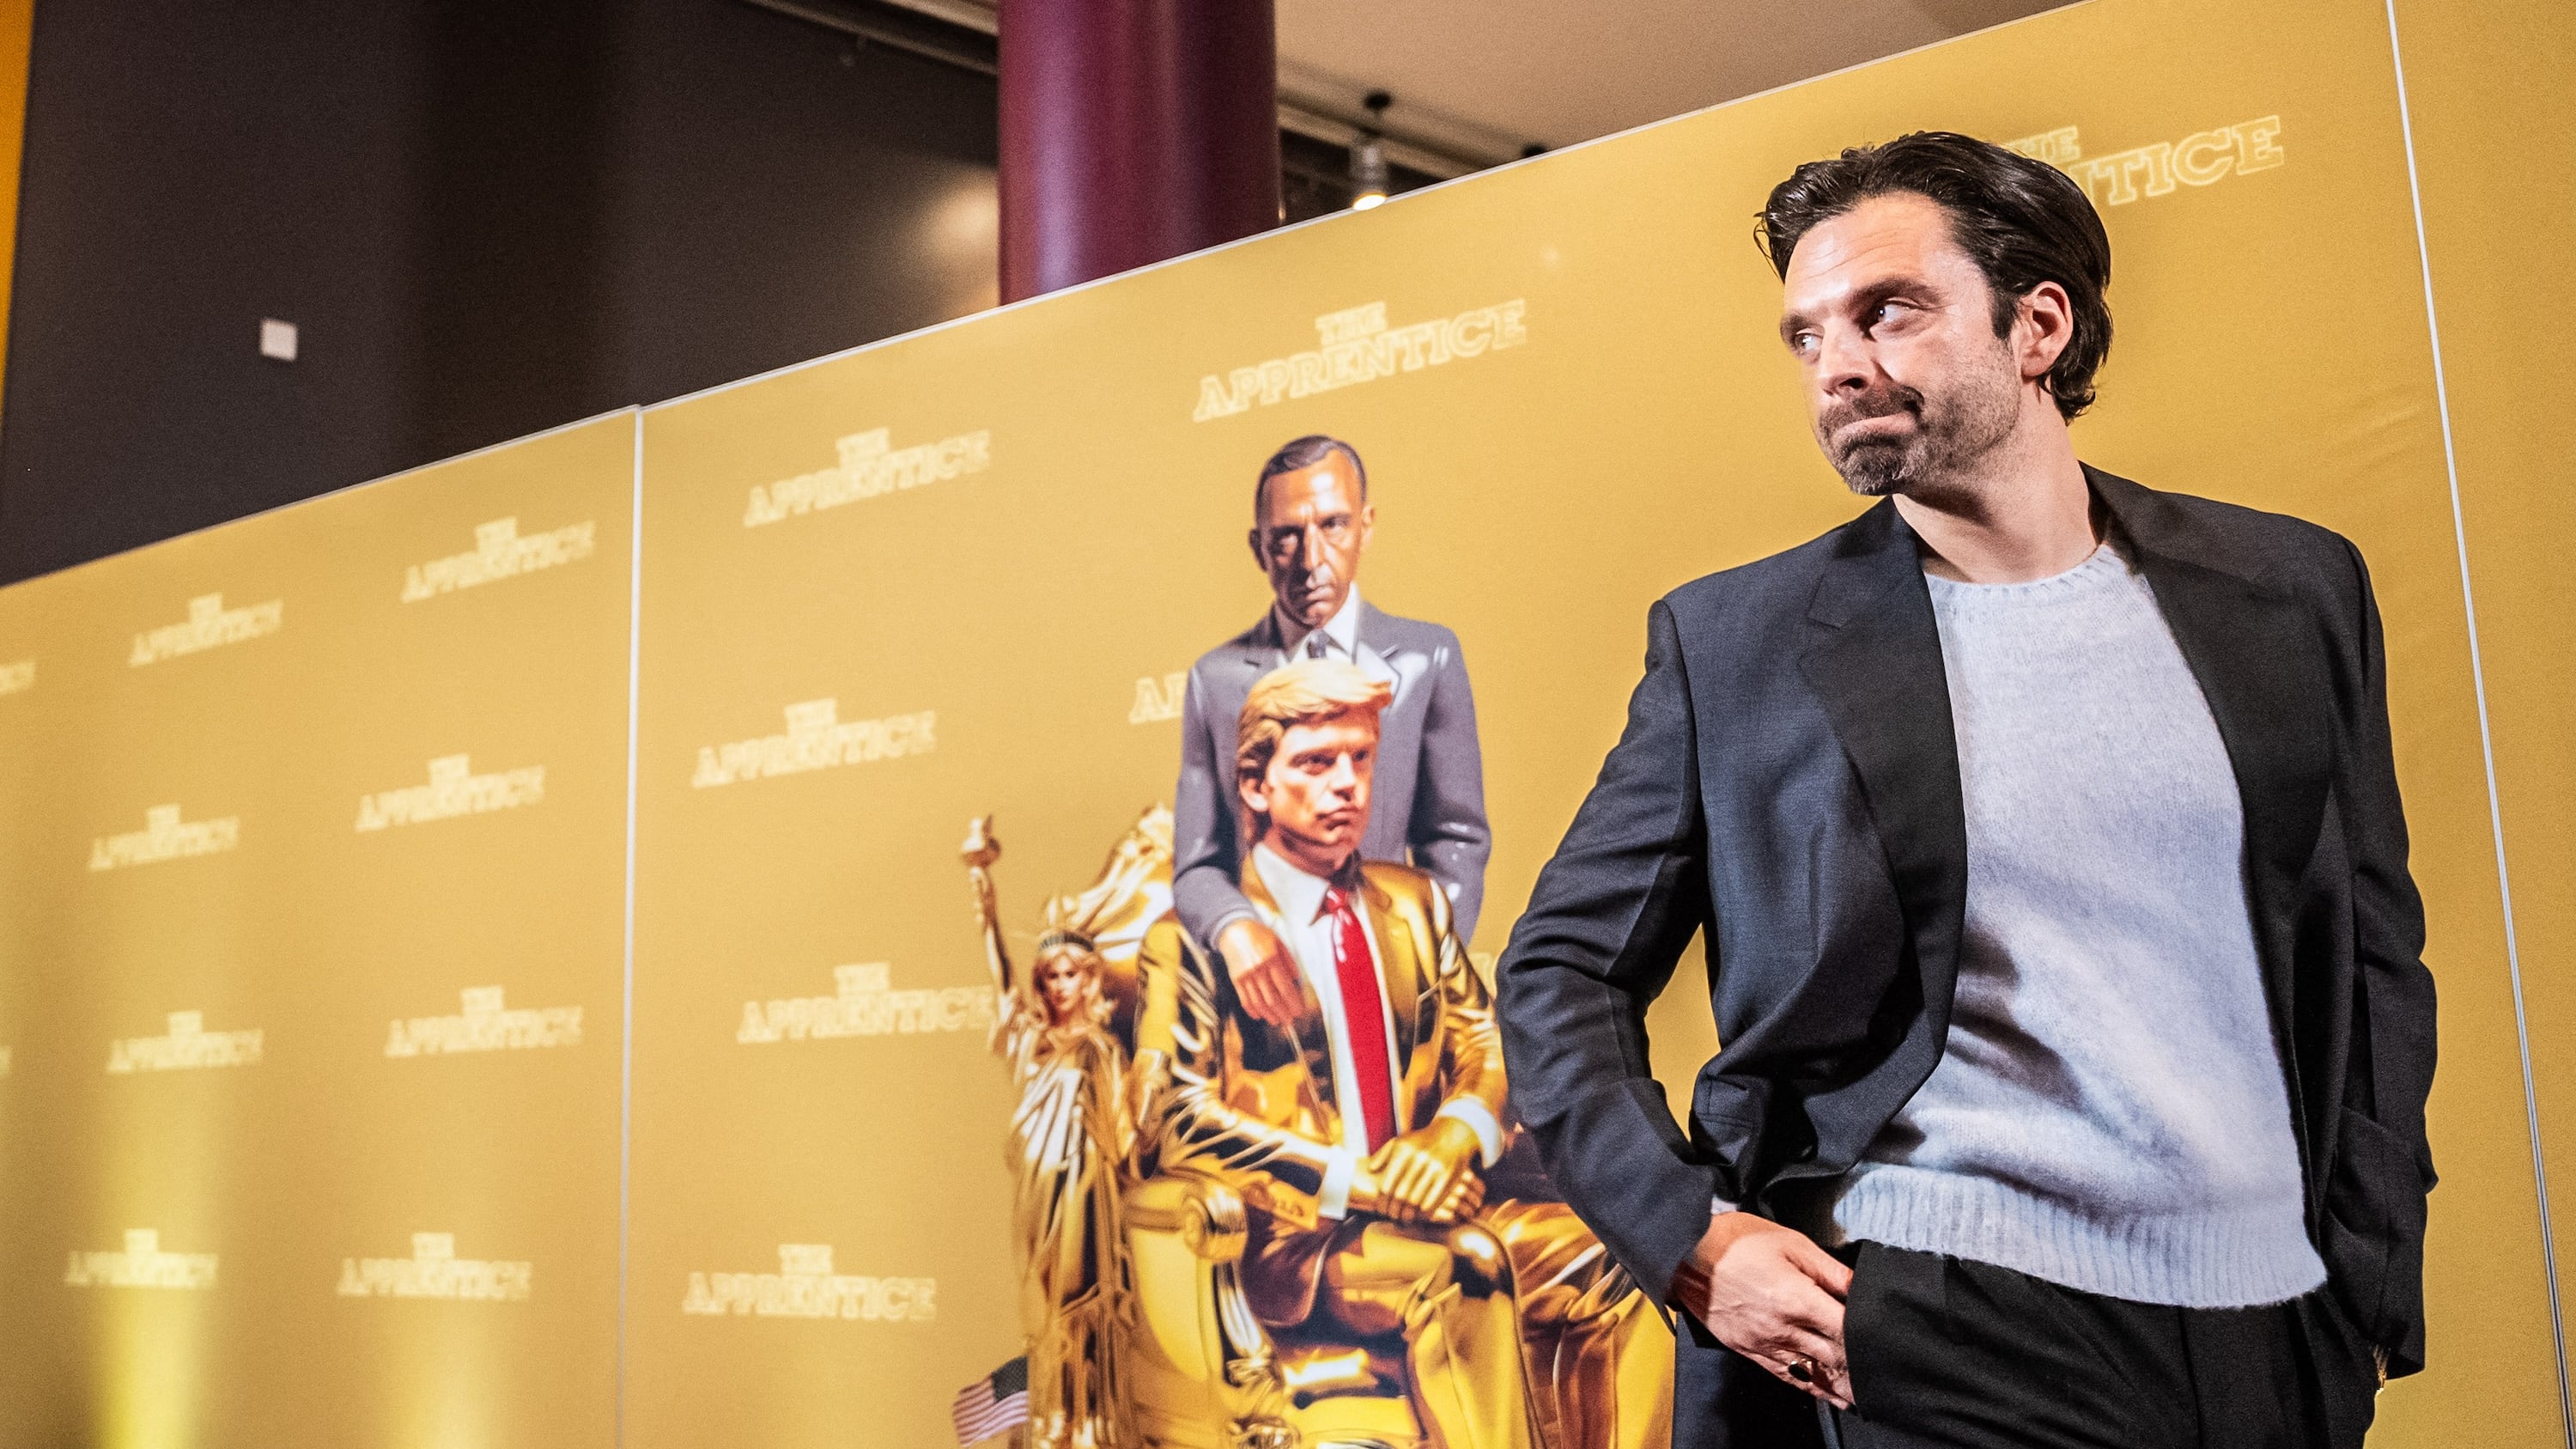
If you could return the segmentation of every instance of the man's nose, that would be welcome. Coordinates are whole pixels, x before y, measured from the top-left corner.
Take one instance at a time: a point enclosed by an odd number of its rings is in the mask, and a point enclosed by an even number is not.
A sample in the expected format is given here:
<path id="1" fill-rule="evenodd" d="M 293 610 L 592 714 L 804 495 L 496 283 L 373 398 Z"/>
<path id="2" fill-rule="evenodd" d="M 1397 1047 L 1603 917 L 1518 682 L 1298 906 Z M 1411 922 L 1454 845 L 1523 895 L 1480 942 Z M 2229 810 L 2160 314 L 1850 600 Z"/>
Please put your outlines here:
<path id="1" fill-rule="evenodd" d="M 1351 756 L 1341 755 L 1327 776 L 1327 784 L 1337 791 L 1346 793 L 1355 788 L 1358 779 L 1355 764 Z"/>
<path id="2" fill-rule="evenodd" d="M 1313 567 L 1318 557 L 1318 535 L 1315 527 L 1309 524 L 1281 537 L 1281 562 L 1286 567 L 1302 571 Z"/>
<path id="3" fill-rule="evenodd" d="M 1875 357 L 1867 339 L 1857 328 L 1829 324 L 1821 330 L 1814 368 L 1819 387 L 1829 394 L 1868 391 L 1876 374 Z"/>

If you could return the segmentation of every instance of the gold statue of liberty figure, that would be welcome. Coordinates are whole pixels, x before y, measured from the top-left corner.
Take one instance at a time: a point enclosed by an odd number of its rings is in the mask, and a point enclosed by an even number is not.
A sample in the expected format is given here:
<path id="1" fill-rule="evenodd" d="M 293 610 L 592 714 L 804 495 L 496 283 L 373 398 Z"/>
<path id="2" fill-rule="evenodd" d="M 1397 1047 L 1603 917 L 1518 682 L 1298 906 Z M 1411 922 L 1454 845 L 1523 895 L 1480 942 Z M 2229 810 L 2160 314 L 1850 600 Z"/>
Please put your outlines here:
<path id="1" fill-rule="evenodd" d="M 1116 1025 L 1132 1011 L 1132 951 L 1143 925 L 1168 910 L 1169 814 L 1158 809 L 1139 822 L 1092 888 L 1051 900 L 1027 977 L 1017 975 L 999 920 L 992 869 L 1002 851 L 989 816 L 974 820 L 963 848 L 997 999 L 992 1043 L 1020 1093 L 1010 1130 L 1014 1239 L 1021 1267 L 1020 1314 L 1028 1358 L 1028 1449 L 1123 1449 L 1128 1443 L 1118 1373 L 1118 1342 L 1129 1299 L 1120 1214 L 1120 1180 L 1137 1145 L 1139 1102 Z M 1115 983 L 1103 946 L 1131 959 Z"/>

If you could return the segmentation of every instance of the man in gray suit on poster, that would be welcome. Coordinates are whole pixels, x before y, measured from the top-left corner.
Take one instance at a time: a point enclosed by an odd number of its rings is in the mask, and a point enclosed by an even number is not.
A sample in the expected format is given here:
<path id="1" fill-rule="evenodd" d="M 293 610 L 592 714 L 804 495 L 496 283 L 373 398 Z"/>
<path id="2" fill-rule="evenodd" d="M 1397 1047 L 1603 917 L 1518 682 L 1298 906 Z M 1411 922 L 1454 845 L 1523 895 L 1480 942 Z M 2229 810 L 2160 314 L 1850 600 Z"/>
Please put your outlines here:
<path id="1" fill-rule="evenodd" d="M 1335 658 L 1377 674 L 1394 686 L 1394 700 L 1383 713 L 1372 812 L 1360 853 L 1364 859 L 1408 863 L 1429 873 L 1451 898 L 1457 939 L 1472 939 L 1490 846 L 1473 701 L 1458 639 L 1447 627 L 1391 616 L 1362 601 L 1355 575 L 1375 522 L 1364 465 L 1349 443 L 1311 434 L 1288 442 L 1266 461 L 1257 480 L 1251 550 L 1271 582 L 1275 604 L 1253 627 L 1200 658 L 1189 675 L 1183 716 L 1183 762 L 1175 799 L 1174 900 L 1183 927 L 1223 958 L 1244 1005 L 1260 1018 L 1283 1024 L 1296 1019 L 1302 992 L 1300 976 L 1283 943 L 1254 913 L 1237 883 L 1243 848 L 1233 767 L 1239 714 L 1254 682 L 1294 658 Z"/>

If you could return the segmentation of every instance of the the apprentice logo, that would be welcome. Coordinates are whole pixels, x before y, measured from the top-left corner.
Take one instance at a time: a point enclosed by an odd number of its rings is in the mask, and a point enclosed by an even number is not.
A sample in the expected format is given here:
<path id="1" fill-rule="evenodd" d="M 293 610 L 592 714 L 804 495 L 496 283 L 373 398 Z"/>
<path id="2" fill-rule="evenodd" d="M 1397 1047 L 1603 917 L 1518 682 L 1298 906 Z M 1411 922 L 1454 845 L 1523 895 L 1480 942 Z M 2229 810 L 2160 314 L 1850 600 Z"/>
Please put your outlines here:
<path id="1" fill-rule="evenodd" d="M 1192 421 L 1202 422 L 1321 393 L 1516 347 L 1527 340 L 1525 299 L 1515 299 L 1425 321 L 1390 327 L 1383 300 L 1317 317 L 1319 347 L 1202 377 Z"/>

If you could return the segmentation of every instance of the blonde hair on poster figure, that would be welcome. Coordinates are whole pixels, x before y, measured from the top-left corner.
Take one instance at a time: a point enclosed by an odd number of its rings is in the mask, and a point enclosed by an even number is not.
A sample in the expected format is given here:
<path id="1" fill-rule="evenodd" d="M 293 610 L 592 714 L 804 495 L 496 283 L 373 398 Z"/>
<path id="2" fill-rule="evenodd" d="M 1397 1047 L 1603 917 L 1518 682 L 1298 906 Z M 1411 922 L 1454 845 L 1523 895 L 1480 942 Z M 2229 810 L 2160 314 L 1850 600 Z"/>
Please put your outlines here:
<path id="1" fill-rule="evenodd" d="M 1257 780 L 1265 775 L 1289 727 L 1317 723 L 1353 714 L 1366 714 L 1373 723 L 1393 698 L 1392 685 L 1352 664 L 1337 660 L 1302 660 L 1285 665 L 1258 680 L 1248 694 L 1240 717 L 1236 754 L 1237 781 Z M 1258 841 L 1268 826 L 1265 818 L 1249 814 L 1245 826 L 1251 840 Z"/>

